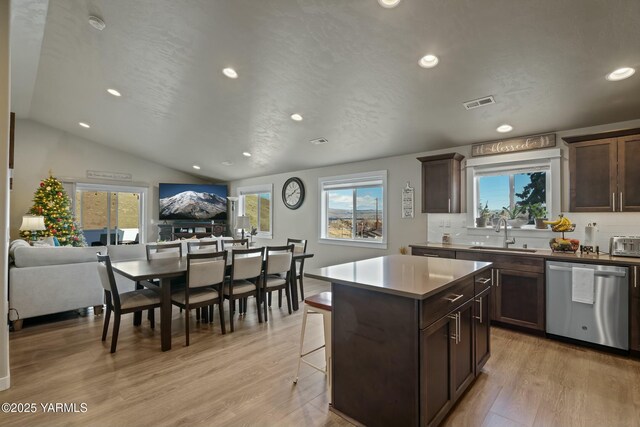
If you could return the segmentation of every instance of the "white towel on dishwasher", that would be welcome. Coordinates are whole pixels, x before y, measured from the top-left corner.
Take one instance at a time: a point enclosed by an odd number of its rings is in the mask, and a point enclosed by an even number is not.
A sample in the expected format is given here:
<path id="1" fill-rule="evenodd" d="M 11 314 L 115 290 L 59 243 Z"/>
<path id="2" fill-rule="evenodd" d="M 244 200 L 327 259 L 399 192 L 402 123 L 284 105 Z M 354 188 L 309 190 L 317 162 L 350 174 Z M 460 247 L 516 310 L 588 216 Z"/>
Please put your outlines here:
<path id="1" fill-rule="evenodd" d="M 572 301 L 581 303 L 590 304 L 594 304 L 594 270 L 590 268 L 572 267 Z"/>

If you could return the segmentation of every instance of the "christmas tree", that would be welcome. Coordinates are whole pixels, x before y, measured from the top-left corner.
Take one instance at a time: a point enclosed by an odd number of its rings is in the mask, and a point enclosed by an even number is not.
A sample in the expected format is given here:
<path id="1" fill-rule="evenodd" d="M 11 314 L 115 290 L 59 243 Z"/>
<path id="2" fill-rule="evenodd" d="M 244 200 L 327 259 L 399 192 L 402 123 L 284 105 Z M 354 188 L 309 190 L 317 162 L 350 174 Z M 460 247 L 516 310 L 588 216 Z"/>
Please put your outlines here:
<path id="1" fill-rule="evenodd" d="M 51 175 L 41 182 L 34 195 L 34 204 L 28 213 L 33 215 L 44 216 L 46 230 L 37 232 L 40 237 L 52 236 L 56 237 L 62 246 L 86 246 L 86 241 L 82 232 L 77 226 L 72 215 L 70 207 L 70 201 L 67 194 L 60 181 Z M 31 231 L 21 231 L 21 236 L 25 238 L 30 238 Z"/>

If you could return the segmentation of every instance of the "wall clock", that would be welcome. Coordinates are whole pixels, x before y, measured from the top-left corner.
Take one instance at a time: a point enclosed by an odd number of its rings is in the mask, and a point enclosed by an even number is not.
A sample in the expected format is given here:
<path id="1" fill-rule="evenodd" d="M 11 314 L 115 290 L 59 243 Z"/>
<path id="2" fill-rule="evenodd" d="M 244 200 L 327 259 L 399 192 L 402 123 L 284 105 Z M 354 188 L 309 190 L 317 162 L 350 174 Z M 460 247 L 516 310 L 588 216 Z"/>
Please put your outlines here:
<path id="1" fill-rule="evenodd" d="M 287 208 L 291 209 L 295 209 L 299 208 L 302 204 L 304 200 L 305 196 L 305 191 L 303 183 L 300 179 L 296 177 L 292 177 L 287 180 L 284 185 L 282 191 L 282 196 L 283 202 Z"/>

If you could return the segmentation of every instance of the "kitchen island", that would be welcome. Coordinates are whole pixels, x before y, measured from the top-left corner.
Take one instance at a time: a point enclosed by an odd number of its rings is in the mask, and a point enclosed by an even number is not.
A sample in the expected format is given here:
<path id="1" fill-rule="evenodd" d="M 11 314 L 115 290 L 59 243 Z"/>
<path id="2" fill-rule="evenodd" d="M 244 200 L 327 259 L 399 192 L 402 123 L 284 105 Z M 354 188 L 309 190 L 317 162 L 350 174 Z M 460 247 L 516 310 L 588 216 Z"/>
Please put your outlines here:
<path id="1" fill-rule="evenodd" d="M 358 424 L 370 426 L 435 426 L 441 422 L 479 373 L 490 354 L 489 340 L 490 332 L 488 317 L 491 285 L 491 263 L 460 260 L 392 255 L 307 271 L 306 276 L 332 283 L 332 410 Z"/>

